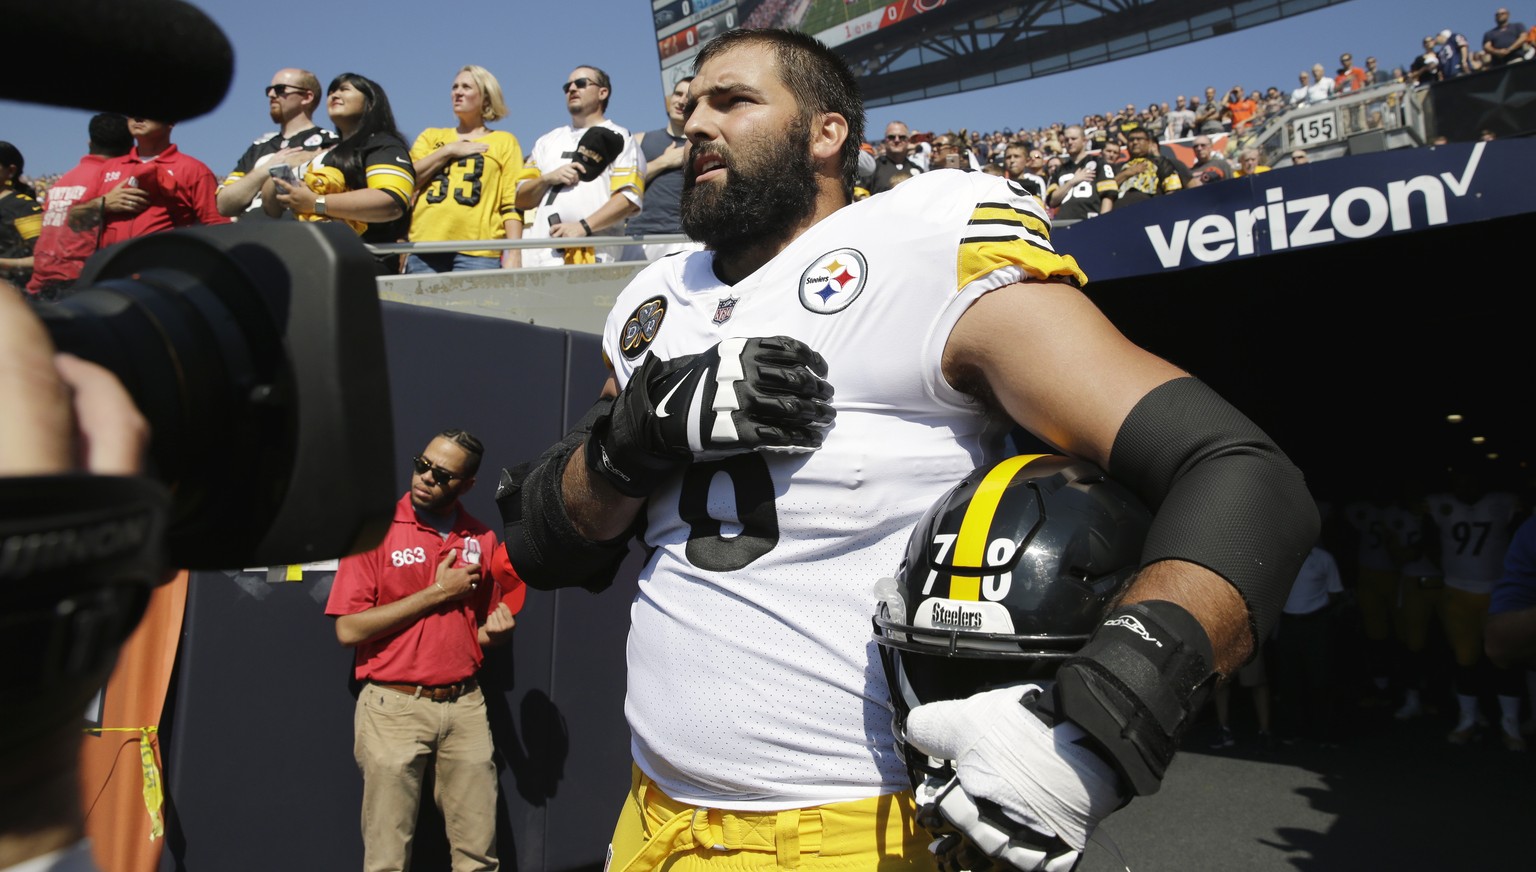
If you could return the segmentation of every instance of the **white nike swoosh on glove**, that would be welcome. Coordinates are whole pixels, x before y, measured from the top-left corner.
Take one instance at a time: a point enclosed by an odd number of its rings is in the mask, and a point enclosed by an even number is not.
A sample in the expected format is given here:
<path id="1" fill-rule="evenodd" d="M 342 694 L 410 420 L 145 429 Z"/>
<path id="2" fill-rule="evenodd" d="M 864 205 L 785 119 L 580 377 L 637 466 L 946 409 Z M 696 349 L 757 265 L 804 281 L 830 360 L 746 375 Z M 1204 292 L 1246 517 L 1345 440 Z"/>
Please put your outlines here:
<path id="1" fill-rule="evenodd" d="M 674 387 L 665 394 L 657 406 L 656 418 L 666 418 L 671 416 L 667 411 L 667 407 L 675 393 L 689 381 L 688 377 L 679 381 Z"/>

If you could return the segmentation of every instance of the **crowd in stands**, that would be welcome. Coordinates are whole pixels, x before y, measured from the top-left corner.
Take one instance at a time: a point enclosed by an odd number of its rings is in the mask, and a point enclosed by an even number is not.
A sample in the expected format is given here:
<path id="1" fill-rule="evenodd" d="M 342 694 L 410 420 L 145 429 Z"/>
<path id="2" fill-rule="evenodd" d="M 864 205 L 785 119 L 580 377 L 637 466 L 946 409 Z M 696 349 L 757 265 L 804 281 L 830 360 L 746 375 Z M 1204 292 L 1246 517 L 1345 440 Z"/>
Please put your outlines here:
<path id="1" fill-rule="evenodd" d="M 1083 116 L 1080 124 L 1060 121 L 1042 127 L 977 131 L 920 132 L 894 121 L 884 140 L 868 143 L 864 194 L 878 193 L 891 185 L 889 166 L 903 167 L 896 180 L 946 164 L 976 170 L 991 168 L 1028 185 L 1042 180 L 1042 195 L 1058 220 L 1076 220 L 1163 193 L 1271 170 L 1271 163 L 1303 164 L 1311 159 L 1303 149 L 1280 155 L 1265 154 L 1256 134 L 1272 121 L 1297 108 L 1322 104 L 1356 93 L 1380 88 L 1384 96 L 1363 106 L 1356 126 L 1364 130 L 1389 126 L 1403 96 L 1403 85 L 1411 96 L 1428 85 L 1504 65 L 1536 58 L 1536 28 L 1510 21 L 1508 10 L 1498 9 L 1494 26 L 1475 47 L 1464 34 L 1447 28 L 1423 38 L 1420 52 L 1389 71 L 1372 55 L 1360 67 L 1351 52 L 1342 52 L 1332 73 L 1320 62 L 1300 71 L 1298 85 L 1291 89 L 1236 84 L 1221 94 L 1215 86 L 1138 109 L 1134 104 Z M 1143 134 L 1149 143 L 1163 145 L 1134 157 L 1133 142 Z M 1103 174 L 1084 173 L 1085 166 L 1101 161 L 1110 169 Z M 1008 154 L 1017 152 L 1029 166 L 1011 167 Z M 1081 199 L 1089 204 L 1060 212 L 1062 203 Z M 1084 147 L 1074 150 L 1073 144 L 1079 136 Z"/>
<path id="2" fill-rule="evenodd" d="M 313 72 L 281 69 L 265 91 L 277 130 L 260 137 L 227 175 L 219 177 L 170 142 L 171 126 L 137 118 L 132 141 L 119 132 L 99 165 L 70 171 L 73 183 L 52 194 L 60 176 L 26 177 L 20 148 L 5 142 L 0 155 L 0 257 L 5 275 L 21 286 L 33 280 L 31 251 L 42 227 L 70 246 L 63 272 L 50 273 L 51 287 L 66 288 L 86 256 L 104 243 L 185 224 L 270 217 L 344 221 L 370 243 L 677 233 L 683 97 L 668 94 L 666 126 L 636 136 L 604 117 L 613 83 L 596 67 L 578 67 L 562 89 L 573 124 L 550 132 L 525 154 L 513 135 L 486 126 L 507 114 L 499 84 L 485 68 L 467 65 L 453 82 L 455 126 L 424 129 L 412 147 L 397 127 L 382 85 L 350 72 L 337 77 L 323 93 Z M 878 193 L 915 174 L 942 167 L 992 172 L 1019 181 L 1043 199 L 1057 221 L 1080 220 L 1168 193 L 1309 161 L 1306 150 L 1266 155 L 1257 134 L 1288 111 L 1379 88 L 1383 98 L 1357 107 L 1350 123 L 1361 129 L 1389 127 L 1401 100 L 1430 84 L 1536 58 L 1536 29 L 1511 20 L 1507 9 L 1498 9 L 1494 26 L 1476 43 L 1451 28 L 1424 37 L 1419 51 L 1389 70 L 1371 56 L 1360 67 L 1346 50 L 1331 73 L 1320 62 L 1300 71 L 1296 88 L 1238 83 L 1220 93 L 1215 85 L 1138 109 L 1134 104 L 1033 128 L 920 132 L 893 121 L 880 141 L 865 144 L 857 197 Z M 657 246 L 614 249 L 558 247 L 504 251 L 489 249 L 415 256 L 406 272 L 585 262 L 657 255 Z M 312 116 L 323 104 L 340 136 L 316 125 Z M 401 271 L 401 257 L 379 257 L 379 274 Z M 293 180 L 266 175 L 287 165 Z M 145 168 L 175 165 L 182 175 Z M 606 128 L 601 142 L 582 137 Z"/>

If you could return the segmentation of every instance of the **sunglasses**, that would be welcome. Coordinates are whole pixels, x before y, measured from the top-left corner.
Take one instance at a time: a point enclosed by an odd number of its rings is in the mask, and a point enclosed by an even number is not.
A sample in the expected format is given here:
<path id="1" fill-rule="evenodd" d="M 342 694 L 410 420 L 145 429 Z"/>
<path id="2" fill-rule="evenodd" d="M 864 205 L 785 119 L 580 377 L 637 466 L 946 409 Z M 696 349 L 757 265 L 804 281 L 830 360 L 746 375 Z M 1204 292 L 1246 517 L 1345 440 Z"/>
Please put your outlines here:
<path id="1" fill-rule="evenodd" d="M 908 135 L 889 134 L 885 137 L 887 141 L 901 142 L 910 140 Z"/>
<path id="2" fill-rule="evenodd" d="M 433 464 L 420 456 L 414 456 L 412 460 L 413 467 L 417 475 L 426 475 L 430 473 L 431 480 L 438 486 L 446 486 L 458 479 L 464 479 L 464 475 L 451 473 Z"/>
<path id="3" fill-rule="evenodd" d="M 596 80 L 586 77 L 579 77 L 562 85 L 562 93 L 568 93 L 573 89 L 584 89 L 594 84 L 600 84 Z"/>
<path id="4" fill-rule="evenodd" d="M 276 84 L 267 87 L 264 93 L 270 98 L 282 98 L 291 92 L 302 93 L 309 93 L 309 89 L 299 87 L 285 84 Z"/>

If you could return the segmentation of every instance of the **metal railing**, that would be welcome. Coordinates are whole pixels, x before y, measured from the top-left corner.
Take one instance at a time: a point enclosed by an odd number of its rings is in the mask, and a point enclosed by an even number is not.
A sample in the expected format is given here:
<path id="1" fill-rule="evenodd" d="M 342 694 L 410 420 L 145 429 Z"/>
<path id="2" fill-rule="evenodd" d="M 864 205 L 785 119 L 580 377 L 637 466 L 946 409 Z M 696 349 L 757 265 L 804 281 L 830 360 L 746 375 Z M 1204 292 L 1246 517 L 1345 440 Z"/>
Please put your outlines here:
<path id="1" fill-rule="evenodd" d="M 1427 141 L 1423 100 L 1427 92 L 1424 88 L 1400 83 L 1386 83 L 1331 98 L 1325 102 L 1294 107 L 1267 120 L 1255 130 L 1232 136 L 1237 149 L 1253 145 L 1261 146 L 1274 167 L 1290 166 L 1290 153 L 1300 150 L 1316 159 L 1424 145 Z"/>
<path id="2" fill-rule="evenodd" d="M 409 242 L 368 245 L 369 250 L 376 254 L 446 253 L 470 250 L 474 251 L 550 248 L 589 247 L 602 248 L 618 248 L 633 245 L 664 244 L 677 244 L 692 241 L 684 234 L 657 234 L 640 236 L 601 236 L 570 238 L 551 238 Z"/>

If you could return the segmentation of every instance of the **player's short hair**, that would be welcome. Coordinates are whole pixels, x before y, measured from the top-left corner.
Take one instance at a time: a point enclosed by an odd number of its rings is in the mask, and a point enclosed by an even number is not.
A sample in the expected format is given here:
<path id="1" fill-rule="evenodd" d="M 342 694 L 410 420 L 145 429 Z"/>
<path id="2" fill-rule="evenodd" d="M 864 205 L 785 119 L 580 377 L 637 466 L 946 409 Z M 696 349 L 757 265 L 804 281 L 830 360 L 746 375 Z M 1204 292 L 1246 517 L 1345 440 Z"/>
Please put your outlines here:
<path id="1" fill-rule="evenodd" d="M 578 64 L 576 69 L 587 69 L 593 71 L 597 86 L 610 90 L 609 98 L 604 98 L 601 102 L 601 110 L 606 113 L 613 90 L 610 77 L 605 71 L 596 66 L 588 64 Z"/>
<path id="2" fill-rule="evenodd" d="M 795 97 L 803 118 L 807 123 L 816 113 L 838 113 L 848 123 L 848 134 L 842 146 L 840 166 L 845 196 L 851 200 L 858 172 L 858 156 L 865 134 L 865 116 L 861 93 L 855 77 L 845 61 L 824 43 L 802 32 L 782 29 L 738 29 L 724 33 L 706 45 L 695 60 L 694 69 L 696 73 L 710 60 L 739 46 L 761 44 L 771 48 L 777 61 L 780 80 Z"/>
<path id="3" fill-rule="evenodd" d="M 505 117 L 510 113 L 499 82 L 491 72 L 482 66 L 470 63 L 461 68 L 460 72 L 469 73 L 482 97 L 482 117 L 488 123 Z"/>
<path id="4" fill-rule="evenodd" d="M 467 456 L 466 468 L 464 472 L 466 476 L 476 475 L 484 453 L 483 445 L 480 440 L 465 430 L 450 428 L 439 433 L 437 437 L 452 442 L 463 450 Z"/>
<path id="5" fill-rule="evenodd" d="M 92 117 L 88 126 L 89 146 L 91 153 L 111 157 L 126 155 L 133 146 L 133 139 L 128 129 L 126 116 L 115 113 L 101 113 Z"/>

